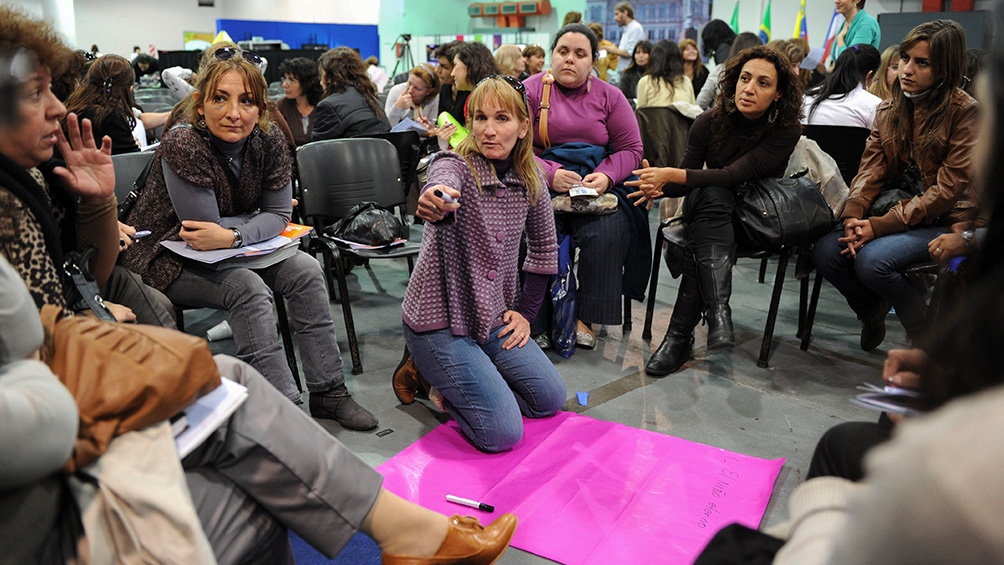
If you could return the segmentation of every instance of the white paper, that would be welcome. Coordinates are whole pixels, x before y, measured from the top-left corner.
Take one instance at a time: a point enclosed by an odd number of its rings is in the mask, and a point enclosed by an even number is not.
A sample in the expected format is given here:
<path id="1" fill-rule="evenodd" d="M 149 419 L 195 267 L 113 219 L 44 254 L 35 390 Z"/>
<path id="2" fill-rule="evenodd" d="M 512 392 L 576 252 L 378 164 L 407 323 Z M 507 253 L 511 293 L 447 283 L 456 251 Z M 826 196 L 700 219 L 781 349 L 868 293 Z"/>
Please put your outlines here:
<path id="1" fill-rule="evenodd" d="M 176 446 L 180 458 L 184 458 L 205 441 L 208 436 L 220 427 L 246 400 L 248 396 L 248 389 L 242 385 L 224 377 L 221 380 L 221 385 L 209 393 L 199 398 L 191 405 L 183 411 L 188 421 L 188 427 L 179 435 L 175 438 Z"/>
<path id="2" fill-rule="evenodd" d="M 811 70 L 816 68 L 825 58 L 825 50 L 821 47 L 811 47 L 809 54 L 805 56 L 799 67 L 801 69 Z"/>
<path id="3" fill-rule="evenodd" d="M 390 130 L 392 132 L 399 132 L 411 130 L 414 130 L 420 133 L 424 133 L 428 131 L 428 127 L 410 118 L 405 118 Z"/>

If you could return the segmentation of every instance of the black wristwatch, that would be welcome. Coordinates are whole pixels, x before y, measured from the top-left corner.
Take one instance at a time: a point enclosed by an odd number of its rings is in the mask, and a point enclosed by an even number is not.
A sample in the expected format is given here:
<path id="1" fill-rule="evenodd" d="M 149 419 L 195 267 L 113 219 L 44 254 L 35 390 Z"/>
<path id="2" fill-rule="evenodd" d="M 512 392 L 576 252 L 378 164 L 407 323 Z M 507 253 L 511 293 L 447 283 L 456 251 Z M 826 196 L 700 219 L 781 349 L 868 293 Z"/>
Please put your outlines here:
<path id="1" fill-rule="evenodd" d="M 243 246 L 243 238 L 241 233 L 238 228 L 230 228 L 234 235 L 234 241 L 232 247 L 233 249 L 239 248 Z"/>
<path id="2" fill-rule="evenodd" d="M 973 251 L 975 234 L 973 230 L 964 230 L 961 235 L 966 252 L 970 252 Z"/>

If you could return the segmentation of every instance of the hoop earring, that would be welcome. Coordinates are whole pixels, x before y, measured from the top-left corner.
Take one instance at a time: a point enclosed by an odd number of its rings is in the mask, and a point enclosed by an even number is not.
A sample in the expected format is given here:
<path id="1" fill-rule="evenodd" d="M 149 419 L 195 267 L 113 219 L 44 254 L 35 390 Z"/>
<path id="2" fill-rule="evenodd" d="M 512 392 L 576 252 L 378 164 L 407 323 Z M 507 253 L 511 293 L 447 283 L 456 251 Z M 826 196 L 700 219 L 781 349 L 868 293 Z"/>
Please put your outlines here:
<path id="1" fill-rule="evenodd" d="M 779 109 L 775 106 L 769 111 L 767 119 L 768 123 L 771 124 L 777 119 L 779 113 Z"/>

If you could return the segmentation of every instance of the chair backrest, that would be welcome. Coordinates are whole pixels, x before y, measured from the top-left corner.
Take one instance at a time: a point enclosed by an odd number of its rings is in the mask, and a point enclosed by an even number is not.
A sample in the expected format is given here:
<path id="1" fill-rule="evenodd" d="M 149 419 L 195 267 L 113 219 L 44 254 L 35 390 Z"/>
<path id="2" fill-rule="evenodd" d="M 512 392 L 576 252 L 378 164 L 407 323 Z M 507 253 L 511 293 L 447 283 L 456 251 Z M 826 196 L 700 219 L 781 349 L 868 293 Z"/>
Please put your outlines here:
<path id="1" fill-rule="evenodd" d="M 372 201 L 385 208 L 391 209 L 404 203 L 405 197 L 401 182 L 400 167 L 392 165 L 399 163 L 396 148 L 388 140 L 369 138 L 353 138 L 312 142 L 297 148 L 297 160 L 302 190 L 304 215 L 315 221 L 315 225 L 319 228 L 346 215 L 356 205 L 363 202 Z"/>
<path id="2" fill-rule="evenodd" d="M 420 157 L 421 139 L 417 131 L 411 130 L 399 132 L 391 132 L 367 135 L 366 137 L 387 140 L 396 148 L 400 165 L 403 190 L 407 193 L 409 187 L 413 182 L 417 182 L 417 170 Z"/>
<path id="3" fill-rule="evenodd" d="M 115 173 L 115 196 L 121 203 L 124 199 L 133 188 L 133 184 L 144 169 L 149 161 L 153 159 L 155 152 L 151 151 L 131 153 L 111 156 Z"/>
<path id="4" fill-rule="evenodd" d="M 836 162 L 846 184 L 850 187 L 859 167 L 861 159 L 870 130 L 866 128 L 847 126 L 805 125 L 802 130 L 806 137 L 815 141 L 823 151 L 830 155 Z"/>
<path id="5" fill-rule="evenodd" d="M 643 155 L 652 167 L 678 167 L 682 162 L 689 132 L 693 120 L 682 115 L 675 107 L 645 107 L 637 110 L 636 115 L 642 139 L 644 151 Z"/>

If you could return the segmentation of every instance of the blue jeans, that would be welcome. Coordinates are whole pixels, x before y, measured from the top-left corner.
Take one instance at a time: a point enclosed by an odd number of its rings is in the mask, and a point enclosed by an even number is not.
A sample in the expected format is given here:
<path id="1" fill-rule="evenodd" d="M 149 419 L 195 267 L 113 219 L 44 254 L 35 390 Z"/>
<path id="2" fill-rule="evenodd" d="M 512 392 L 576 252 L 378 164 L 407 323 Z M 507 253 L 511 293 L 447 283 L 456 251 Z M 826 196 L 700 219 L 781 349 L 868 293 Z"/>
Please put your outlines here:
<path id="1" fill-rule="evenodd" d="M 562 377 L 548 358 L 531 339 L 523 348 L 503 349 L 502 345 L 508 337 L 501 338 L 497 336 L 504 326 L 492 330 L 484 345 L 467 336 L 453 336 L 448 329 L 417 333 L 404 323 L 404 337 L 416 366 L 427 381 L 444 396 L 444 409 L 456 420 L 465 436 L 480 450 L 497 453 L 511 448 L 522 438 L 523 430 L 521 414 L 531 418 L 549 417 L 555 414 L 566 400 L 566 388 Z"/>
<path id="2" fill-rule="evenodd" d="M 927 308 L 923 295 L 900 271 L 913 264 L 929 261 L 928 243 L 938 236 L 949 232 L 950 228 L 943 226 L 929 226 L 883 236 L 869 242 L 857 252 L 857 259 L 839 253 L 847 246 L 838 242 L 838 238 L 844 236 L 842 227 L 824 236 L 816 243 L 812 253 L 813 262 L 821 274 L 840 291 L 855 312 L 861 313 L 881 299 L 889 300 L 911 339 L 920 336 L 923 331 Z"/>
<path id="3" fill-rule="evenodd" d="M 323 392 L 344 382 L 343 368 L 321 268 L 317 260 L 302 251 L 272 266 L 254 271 L 242 268 L 215 270 L 187 265 L 178 277 L 164 292 L 174 302 L 188 306 L 223 309 L 228 311 L 237 351 L 236 356 L 256 369 L 283 394 L 294 401 L 299 401 L 300 396 L 288 365 L 278 333 L 273 312 L 274 303 L 273 292 L 285 298 L 291 329 L 296 337 L 307 388 L 311 392 Z"/>

